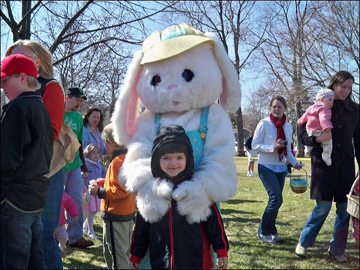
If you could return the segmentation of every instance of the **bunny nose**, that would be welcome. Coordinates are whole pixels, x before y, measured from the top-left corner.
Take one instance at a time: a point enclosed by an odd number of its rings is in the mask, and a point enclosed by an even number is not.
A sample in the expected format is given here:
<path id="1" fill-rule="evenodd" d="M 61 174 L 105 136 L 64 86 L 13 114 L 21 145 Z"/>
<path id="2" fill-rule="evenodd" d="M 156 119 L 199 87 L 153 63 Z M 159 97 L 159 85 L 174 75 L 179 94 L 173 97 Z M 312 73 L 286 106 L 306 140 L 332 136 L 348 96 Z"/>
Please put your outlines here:
<path id="1" fill-rule="evenodd" d="M 173 88 L 177 88 L 177 85 L 173 84 L 171 85 L 169 85 L 167 89 L 168 90 L 172 90 Z"/>

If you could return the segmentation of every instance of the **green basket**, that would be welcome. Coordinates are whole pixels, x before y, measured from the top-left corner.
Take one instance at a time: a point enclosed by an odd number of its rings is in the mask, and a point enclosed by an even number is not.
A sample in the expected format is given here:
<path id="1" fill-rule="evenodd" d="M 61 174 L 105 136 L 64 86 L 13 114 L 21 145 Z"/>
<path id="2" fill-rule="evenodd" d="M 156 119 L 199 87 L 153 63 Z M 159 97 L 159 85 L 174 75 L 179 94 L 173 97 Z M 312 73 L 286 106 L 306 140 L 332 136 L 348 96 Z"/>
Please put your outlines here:
<path id="1" fill-rule="evenodd" d="M 290 178 L 290 186 L 293 192 L 298 193 L 303 193 L 307 190 L 308 182 L 308 177 L 307 173 L 305 169 L 301 169 L 305 171 L 306 177 L 301 179 L 299 175 L 291 175 Z"/>

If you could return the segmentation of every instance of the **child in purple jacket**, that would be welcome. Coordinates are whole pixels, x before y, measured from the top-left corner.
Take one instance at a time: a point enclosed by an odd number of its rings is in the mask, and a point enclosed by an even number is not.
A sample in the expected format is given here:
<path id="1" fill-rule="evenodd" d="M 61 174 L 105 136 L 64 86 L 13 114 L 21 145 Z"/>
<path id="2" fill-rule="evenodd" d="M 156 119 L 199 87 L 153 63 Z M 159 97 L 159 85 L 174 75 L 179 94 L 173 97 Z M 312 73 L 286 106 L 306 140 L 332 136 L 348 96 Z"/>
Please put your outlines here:
<path id="1" fill-rule="evenodd" d="M 89 144 L 84 151 L 85 162 L 89 172 L 88 176 L 84 180 L 84 184 L 87 190 L 90 185 L 92 180 L 95 181 L 99 178 L 105 178 L 106 174 L 106 169 L 99 161 L 101 157 L 101 152 L 98 146 L 94 144 Z M 98 211 L 100 213 L 100 200 L 97 196 L 91 195 L 88 203 L 83 204 L 83 214 L 84 218 L 83 229 L 83 233 L 93 239 L 97 239 L 94 231 L 93 224 L 94 217 Z"/>

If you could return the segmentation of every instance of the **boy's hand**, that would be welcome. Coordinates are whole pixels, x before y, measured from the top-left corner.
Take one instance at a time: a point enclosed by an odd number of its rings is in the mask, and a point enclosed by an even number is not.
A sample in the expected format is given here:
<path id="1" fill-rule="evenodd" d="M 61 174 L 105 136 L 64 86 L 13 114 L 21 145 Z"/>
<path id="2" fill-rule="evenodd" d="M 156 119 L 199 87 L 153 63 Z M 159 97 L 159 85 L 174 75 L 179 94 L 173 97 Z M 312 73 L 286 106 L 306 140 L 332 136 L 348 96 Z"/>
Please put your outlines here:
<path id="1" fill-rule="evenodd" d="M 91 184 L 91 186 L 89 186 L 89 190 L 88 188 L 90 195 L 97 195 L 98 190 L 99 188 L 96 183 L 92 183 L 94 184 Z"/>
<path id="2" fill-rule="evenodd" d="M 222 257 L 217 259 L 218 263 L 218 268 L 221 269 L 227 269 L 228 265 L 228 257 Z"/>
<path id="3" fill-rule="evenodd" d="M 88 177 L 89 173 L 87 172 L 81 172 L 82 178 L 84 179 Z"/>
<path id="4" fill-rule="evenodd" d="M 74 216 L 73 218 L 75 223 L 79 222 L 78 221 L 78 216 Z"/>
<path id="5" fill-rule="evenodd" d="M 138 269 L 139 264 L 138 263 L 130 262 L 130 265 L 131 269 Z"/>

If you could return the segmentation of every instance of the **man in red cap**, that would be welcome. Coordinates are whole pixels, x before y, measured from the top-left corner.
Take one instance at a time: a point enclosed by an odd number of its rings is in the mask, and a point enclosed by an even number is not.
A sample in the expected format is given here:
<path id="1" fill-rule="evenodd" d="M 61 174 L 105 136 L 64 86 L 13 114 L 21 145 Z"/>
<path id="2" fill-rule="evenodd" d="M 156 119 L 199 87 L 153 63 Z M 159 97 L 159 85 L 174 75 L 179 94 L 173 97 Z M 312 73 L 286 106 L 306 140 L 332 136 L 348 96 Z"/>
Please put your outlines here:
<path id="1" fill-rule="evenodd" d="M 48 179 L 43 176 L 48 173 L 53 150 L 53 131 L 51 119 L 40 95 L 35 92 L 40 86 L 37 80 L 37 69 L 32 60 L 24 55 L 15 54 L 3 58 L 1 65 L 1 88 L 10 101 L 3 108 L 0 124 L 1 134 L 1 214 L 1 257 L 0 261 L 1 269 L 11 269 L 44 268 L 42 244 L 41 238 L 43 227 L 41 220 L 41 213 L 46 201 L 48 185 Z"/>

